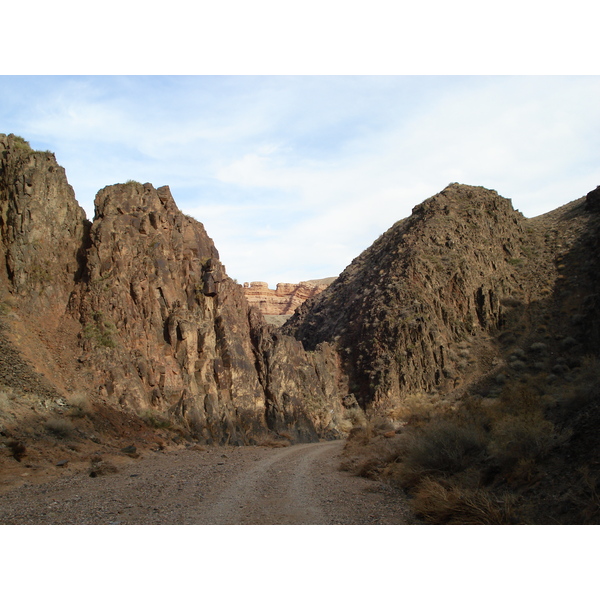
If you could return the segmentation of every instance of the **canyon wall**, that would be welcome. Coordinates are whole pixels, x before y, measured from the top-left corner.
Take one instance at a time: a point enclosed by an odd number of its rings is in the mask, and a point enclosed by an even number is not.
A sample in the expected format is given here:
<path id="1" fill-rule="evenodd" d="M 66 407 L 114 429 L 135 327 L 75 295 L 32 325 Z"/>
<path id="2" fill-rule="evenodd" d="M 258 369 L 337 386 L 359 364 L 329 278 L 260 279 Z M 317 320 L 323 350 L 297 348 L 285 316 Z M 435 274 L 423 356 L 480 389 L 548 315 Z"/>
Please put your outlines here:
<path id="1" fill-rule="evenodd" d="M 249 304 L 256 307 L 264 316 L 290 316 L 302 303 L 324 291 L 335 278 L 313 281 L 306 281 L 295 284 L 289 283 L 278 283 L 275 290 L 269 288 L 267 282 L 258 282 L 244 283 L 243 290 Z"/>
<path id="2" fill-rule="evenodd" d="M 241 444 L 254 443 L 264 435 L 281 435 L 293 441 L 309 441 L 340 435 L 339 424 L 343 417 L 337 360 L 325 344 L 315 352 L 306 353 L 298 341 L 275 333 L 256 309 L 248 305 L 241 287 L 228 277 L 213 243 L 200 223 L 180 212 L 167 188 L 133 182 L 109 186 L 97 192 L 93 223 L 86 220 L 61 167 L 51 153 L 34 152 L 20 137 L 1 135 L 0 140 L 0 247 L 4 256 L 0 273 L 2 299 L 14 308 L 9 334 L 15 346 L 61 395 L 81 388 L 101 401 L 131 412 L 158 411 L 184 422 L 199 441 Z"/>

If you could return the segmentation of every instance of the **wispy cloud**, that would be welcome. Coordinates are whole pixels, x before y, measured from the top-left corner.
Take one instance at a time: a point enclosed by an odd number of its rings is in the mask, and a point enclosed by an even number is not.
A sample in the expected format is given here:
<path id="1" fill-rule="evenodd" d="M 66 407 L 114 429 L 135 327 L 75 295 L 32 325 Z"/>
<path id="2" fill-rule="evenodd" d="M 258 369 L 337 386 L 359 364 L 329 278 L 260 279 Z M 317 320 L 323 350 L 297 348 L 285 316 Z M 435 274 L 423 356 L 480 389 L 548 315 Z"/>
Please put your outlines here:
<path id="1" fill-rule="evenodd" d="M 4 91 L 0 104 L 0 116 L 9 129 L 29 139 L 35 147 L 52 149 L 65 168 L 79 200 L 90 216 L 95 192 L 105 185 L 129 179 L 169 185 L 180 208 L 204 223 L 230 273 L 239 280 L 292 281 L 336 275 L 362 250 L 397 220 L 408 215 L 413 206 L 454 181 L 494 188 L 528 216 L 543 213 L 586 193 L 599 184 L 600 77 L 48 77 L 0 78 Z"/>

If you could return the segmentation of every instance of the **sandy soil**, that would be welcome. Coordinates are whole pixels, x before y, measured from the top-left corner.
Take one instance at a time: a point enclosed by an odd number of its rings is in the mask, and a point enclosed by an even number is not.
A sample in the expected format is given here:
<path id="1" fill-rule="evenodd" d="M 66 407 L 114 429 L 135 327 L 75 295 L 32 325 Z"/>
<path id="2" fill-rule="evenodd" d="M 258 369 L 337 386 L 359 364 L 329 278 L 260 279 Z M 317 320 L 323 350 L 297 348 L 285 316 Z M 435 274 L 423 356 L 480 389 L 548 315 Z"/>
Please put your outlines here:
<path id="1" fill-rule="evenodd" d="M 281 448 L 253 447 L 194 447 L 168 452 L 149 453 L 139 458 L 121 458 L 121 464 L 104 462 L 117 468 L 116 472 L 90 477 L 90 468 L 66 465 L 64 475 L 50 481 L 28 482 L 0 492 L 0 524 L 408 524 L 414 522 L 402 496 L 382 484 L 355 477 L 338 469 L 343 440 L 316 444 L 304 444 Z"/>

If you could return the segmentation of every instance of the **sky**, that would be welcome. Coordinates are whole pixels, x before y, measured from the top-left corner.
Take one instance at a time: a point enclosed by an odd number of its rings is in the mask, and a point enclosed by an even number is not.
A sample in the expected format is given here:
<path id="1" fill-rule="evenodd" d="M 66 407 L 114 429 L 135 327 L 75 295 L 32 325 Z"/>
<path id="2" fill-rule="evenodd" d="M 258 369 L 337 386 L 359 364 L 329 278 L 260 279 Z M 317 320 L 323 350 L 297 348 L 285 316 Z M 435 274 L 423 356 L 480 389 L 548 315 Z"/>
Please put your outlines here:
<path id="1" fill-rule="evenodd" d="M 409 215 L 413 207 L 453 182 L 485 186 L 512 200 L 514 207 L 530 218 L 582 196 L 600 184 L 600 77 L 596 76 L 106 76 L 51 76 L 0 76 L 0 131 L 21 135 L 37 150 L 51 150 L 65 169 L 78 201 L 92 219 L 94 194 L 104 186 L 132 179 L 157 186 L 168 185 L 180 210 L 202 222 L 215 243 L 229 275 L 239 281 L 293 282 L 335 276 L 396 221 Z"/>

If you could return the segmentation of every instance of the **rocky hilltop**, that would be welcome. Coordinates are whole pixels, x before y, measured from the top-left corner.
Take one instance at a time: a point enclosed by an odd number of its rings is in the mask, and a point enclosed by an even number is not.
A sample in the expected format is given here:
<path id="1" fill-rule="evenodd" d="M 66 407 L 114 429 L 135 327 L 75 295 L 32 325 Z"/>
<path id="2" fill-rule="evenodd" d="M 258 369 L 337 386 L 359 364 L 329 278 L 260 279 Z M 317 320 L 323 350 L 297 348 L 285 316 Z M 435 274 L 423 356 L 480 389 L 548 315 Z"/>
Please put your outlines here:
<path id="1" fill-rule="evenodd" d="M 328 287 L 335 278 L 327 278 L 322 280 L 304 281 L 297 284 L 289 283 L 278 283 L 275 290 L 269 288 L 267 282 L 258 282 L 244 283 L 243 288 L 245 296 L 249 304 L 256 307 L 266 317 L 285 317 L 281 319 L 268 321 L 274 324 L 282 324 L 305 301 L 317 295 Z"/>
<path id="2" fill-rule="evenodd" d="M 267 436 L 294 441 L 309 441 L 340 435 L 341 404 L 337 386 L 336 355 L 325 345 L 317 352 L 306 353 L 297 340 L 275 333 L 258 311 L 247 304 L 242 288 L 228 277 L 213 243 L 200 223 L 180 213 L 168 188 L 133 182 L 105 187 L 96 195 L 94 222 L 86 221 L 63 171 L 53 154 L 34 152 L 20 137 L 4 135 L 0 137 L 0 246 L 4 259 L 0 265 L 5 343 L 28 364 L 40 385 L 34 390 L 63 401 L 74 394 L 85 394 L 103 406 L 134 415 L 153 415 L 153 419 L 172 419 L 198 441 L 237 444 L 255 443 Z M 13 383 L 7 373 L 2 383 Z"/>
<path id="3" fill-rule="evenodd" d="M 351 394 L 371 417 L 368 424 L 352 433 L 347 448 L 346 468 L 361 475 L 394 482 L 409 491 L 415 511 L 428 523 L 600 523 L 600 450 L 596 434 L 600 426 L 599 365 L 600 188 L 545 215 L 529 220 L 513 209 L 511 201 L 486 188 L 454 184 L 414 208 L 412 215 L 394 225 L 356 259 L 324 293 L 302 305 L 282 330 L 297 337 L 309 350 L 327 341 L 339 352 Z"/>
<path id="4" fill-rule="evenodd" d="M 411 216 L 397 223 L 351 264 L 329 288 L 316 298 L 305 303 L 283 329 L 297 337 L 309 350 L 326 341 L 337 346 L 350 379 L 351 389 L 361 405 L 394 406 L 405 396 L 419 391 L 444 393 L 457 389 L 498 365 L 497 335 L 507 329 L 503 342 L 515 344 L 532 326 L 529 317 L 537 305 L 550 295 L 557 275 L 556 251 L 561 245 L 557 230 L 550 227 L 542 230 L 512 207 L 511 201 L 486 188 L 452 184 L 445 190 L 414 208 Z"/>

